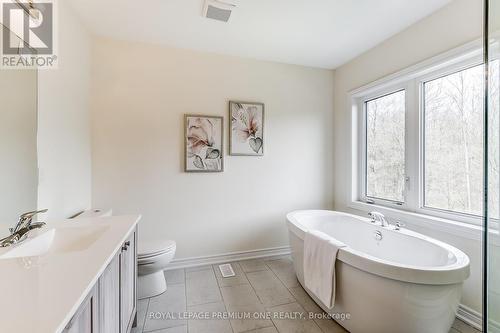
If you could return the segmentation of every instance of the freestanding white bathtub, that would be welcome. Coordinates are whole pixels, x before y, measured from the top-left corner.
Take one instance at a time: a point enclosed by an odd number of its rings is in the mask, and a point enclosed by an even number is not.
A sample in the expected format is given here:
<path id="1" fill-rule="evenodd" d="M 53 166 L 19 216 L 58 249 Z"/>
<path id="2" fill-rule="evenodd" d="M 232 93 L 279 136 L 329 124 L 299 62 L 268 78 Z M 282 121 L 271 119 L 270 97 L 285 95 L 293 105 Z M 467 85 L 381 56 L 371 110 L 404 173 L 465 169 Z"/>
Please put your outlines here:
<path id="1" fill-rule="evenodd" d="M 368 219 L 349 214 L 331 211 L 306 210 L 289 213 L 287 217 L 294 266 L 298 279 L 304 288 L 303 271 L 303 242 L 305 233 L 309 230 L 319 230 L 344 243 L 346 247 L 339 249 L 336 265 L 336 295 L 335 306 L 330 311 L 311 293 L 305 289 L 322 309 L 337 318 L 349 316 L 347 320 L 337 320 L 339 324 L 352 333 L 448 333 L 453 322 L 460 300 L 463 281 L 469 277 L 469 258 L 461 251 L 449 245 L 406 229 L 396 230 L 374 224 Z M 376 237 L 377 232 L 383 237 L 380 241 Z"/>

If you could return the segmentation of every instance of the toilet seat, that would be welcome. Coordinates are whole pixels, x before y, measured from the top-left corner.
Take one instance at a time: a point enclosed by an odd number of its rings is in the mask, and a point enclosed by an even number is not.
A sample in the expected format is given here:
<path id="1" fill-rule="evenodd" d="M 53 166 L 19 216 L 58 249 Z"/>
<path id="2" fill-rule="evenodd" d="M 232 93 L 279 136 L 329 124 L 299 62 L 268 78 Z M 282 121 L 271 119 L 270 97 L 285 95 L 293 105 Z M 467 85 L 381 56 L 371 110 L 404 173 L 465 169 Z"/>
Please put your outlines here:
<path id="1" fill-rule="evenodd" d="M 171 252 L 175 252 L 176 248 L 176 244 L 175 241 L 169 240 L 159 240 L 155 241 L 151 241 L 146 243 L 139 242 L 138 249 L 138 260 L 139 262 L 145 259 L 153 259 L 160 256 Z"/>

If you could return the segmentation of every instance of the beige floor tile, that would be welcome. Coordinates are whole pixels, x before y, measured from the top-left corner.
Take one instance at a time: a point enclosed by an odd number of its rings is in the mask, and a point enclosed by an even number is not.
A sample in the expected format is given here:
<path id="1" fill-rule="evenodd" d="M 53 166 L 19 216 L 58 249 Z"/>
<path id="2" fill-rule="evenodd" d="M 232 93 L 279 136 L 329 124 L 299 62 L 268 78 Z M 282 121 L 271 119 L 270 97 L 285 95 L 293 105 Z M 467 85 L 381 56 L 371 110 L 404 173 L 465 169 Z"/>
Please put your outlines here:
<path id="1" fill-rule="evenodd" d="M 188 320 L 188 329 L 189 333 L 233 333 L 231 325 L 229 320 L 214 318 L 216 319 L 206 319 Z M 223 302 L 218 302 L 216 303 L 212 303 L 193 306 L 188 306 L 188 311 L 192 313 L 202 313 L 217 314 L 227 312 Z"/>
<path id="2" fill-rule="evenodd" d="M 265 316 L 265 307 L 259 303 L 248 304 L 228 305 L 227 304 L 227 308 L 230 313 L 237 314 L 240 316 L 235 319 L 231 319 L 231 324 L 233 329 L 235 333 L 246 332 L 252 330 L 274 326 L 271 320 L 263 318 L 262 316 Z M 249 317 L 242 318 L 244 315 L 248 315 Z"/>
<path id="3" fill-rule="evenodd" d="M 332 319 L 316 319 L 315 322 L 320 328 L 323 333 L 346 333 L 347 331 L 339 324 Z"/>
<path id="4" fill-rule="evenodd" d="M 174 270 L 170 270 L 164 271 L 164 273 L 167 285 L 176 284 L 185 284 L 185 270 L 183 269 L 176 269 Z"/>
<path id="5" fill-rule="evenodd" d="M 233 277 L 229 277 L 223 278 L 219 268 L 219 265 L 213 265 L 213 267 L 219 286 L 221 287 L 237 285 L 245 284 L 249 284 L 249 283 L 241 267 L 238 263 L 231 263 L 231 264 L 236 275 Z"/>
<path id="6" fill-rule="evenodd" d="M 323 311 L 307 293 L 300 285 L 298 287 L 294 287 L 289 289 L 292 294 L 298 303 L 308 312 L 318 313 L 322 313 Z"/>
<path id="7" fill-rule="evenodd" d="M 268 261 L 267 264 L 270 268 L 278 277 L 287 288 L 296 287 L 300 285 L 297 279 L 295 271 L 293 266 L 293 262 L 288 259 L 277 259 L 279 260 Z"/>
<path id="8" fill-rule="evenodd" d="M 251 284 L 255 290 L 262 304 L 267 307 L 284 304 L 290 303 L 295 301 L 295 300 L 288 290 L 274 274 L 272 271 L 268 270 L 266 271 L 262 271 L 247 273 L 247 277 Z"/>
<path id="9" fill-rule="evenodd" d="M 149 300 L 149 306 L 146 314 L 146 318 L 144 328 L 145 332 L 178 326 L 182 326 L 187 324 L 186 320 L 178 319 L 172 319 L 179 313 L 186 311 L 186 300 L 185 285 L 178 284 L 176 285 L 172 285 L 168 287 L 166 292 Z"/>
<path id="10" fill-rule="evenodd" d="M 245 285 L 239 285 L 226 287 L 222 287 L 221 290 L 224 302 L 228 310 L 232 313 L 238 313 L 242 317 L 245 313 L 251 317 L 248 318 L 230 320 L 234 331 L 238 333 L 260 328 L 272 326 L 273 325 L 271 321 L 261 317 L 254 316 L 255 313 L 261 314 L 265 314 L 265 308 L 261 303 L 254 290 L 249 284 Z"/>
<path id="11" fill-rule="evenodd" d="M 188 306 L 208 303 L 221 301 L 221 296 L 220 292 L 214 272 L 211 268 L 210 270 L 206 270 L 194 271 L 186 272 L 186 288 L 187 304 Z"/>
<path id="12" fill-rule="evenodd" d="M 264 259 L 253 259 L 249 260 L 241 261 L 239 263 L 241 266 L 242 270 L 246 273 L 260 271 L 268 270 L 269 269 Z"/>
<path id="13" fill-rule="evenodd" d="M 239 285 L 235 286 L 222 287 L 221 290 L 222 296 L 225 304 L 230 305 L 238 305 L 255 304 L 260 302 L 252 286 L 248 285 Z"/>
<path id="14" fill-rule="evenodd" d="M 151 332 L 152 333 L 187 333 L 188 331 L 187 326 L 178 326 L 176 327 L 175 327 L 164 329 L 159 330 Z"/>

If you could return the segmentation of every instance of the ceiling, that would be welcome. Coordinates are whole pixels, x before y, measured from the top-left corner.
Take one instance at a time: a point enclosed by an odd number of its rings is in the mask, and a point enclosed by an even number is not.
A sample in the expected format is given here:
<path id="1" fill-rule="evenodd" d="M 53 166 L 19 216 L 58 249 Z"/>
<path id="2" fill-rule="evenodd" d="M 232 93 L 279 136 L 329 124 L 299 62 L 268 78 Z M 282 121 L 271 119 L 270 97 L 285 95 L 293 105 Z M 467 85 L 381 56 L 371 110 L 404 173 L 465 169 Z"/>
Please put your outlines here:
<path id="1" fill-rule="evenodd" d="M 88 28 L 97 35 L 131 41 L 148 42 L 176 47 L 299 65 L 332 69 L 338 67 L 447 4 L 452 0 L 247 0 L 234 0 L 237 6 L 227 24 L 202 17 L 203 0 L 70 0 L 75 10 Z"/>

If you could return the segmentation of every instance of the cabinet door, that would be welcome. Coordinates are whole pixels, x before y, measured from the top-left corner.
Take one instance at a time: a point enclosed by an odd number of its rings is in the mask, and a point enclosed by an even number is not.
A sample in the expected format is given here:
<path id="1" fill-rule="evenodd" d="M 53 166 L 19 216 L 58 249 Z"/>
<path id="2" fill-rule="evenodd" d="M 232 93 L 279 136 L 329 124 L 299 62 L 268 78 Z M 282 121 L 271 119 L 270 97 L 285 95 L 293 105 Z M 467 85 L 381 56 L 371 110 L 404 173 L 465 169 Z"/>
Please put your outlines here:
<path id="1" fill-rule="evenodd" d="M 66 327 L 63 331 L 63 333 L 98 333 L 98 308 L 97 304 L 98 304 L 96 288 L 94 287 L 90 294 L 86 298 L 77 311 Z"/>
<path id="2" fill-rule="evenodd" d="M 123 245 L 120 257 L 120 278 L 121 284 L 120 313 L 121 333 L 127 333 L 131 330 L 136 311 L 136 286 L 137 268 L 136 255 L 137 251 L 136 244 L 136 231 L 134 231 Z"/>
<path id="3" fill-rule="evenodd" d="M 120 333 L 120 320 L 119 322 L 120 314 L 120 258 L 117 254 L 107 267 L 99 279 L 98 285 L 99 293 L 99 332 L 104 333 Z"/>

